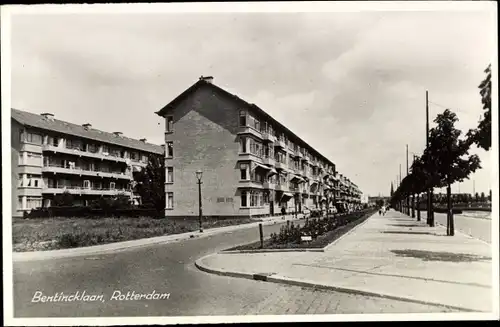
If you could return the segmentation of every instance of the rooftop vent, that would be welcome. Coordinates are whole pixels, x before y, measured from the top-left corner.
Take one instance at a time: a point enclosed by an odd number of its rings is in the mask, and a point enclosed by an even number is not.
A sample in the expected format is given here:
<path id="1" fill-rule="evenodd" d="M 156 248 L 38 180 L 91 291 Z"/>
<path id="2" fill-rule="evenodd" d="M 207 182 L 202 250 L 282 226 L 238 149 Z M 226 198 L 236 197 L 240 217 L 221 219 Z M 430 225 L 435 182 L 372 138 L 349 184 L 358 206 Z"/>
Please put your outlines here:
<path id="1" fill-rule="evenodd" d="M 147 139 L 146 138 L 142 138 L 142 139 L 139 140 L 143 142 L 146 143 Z"/>
<path id="2" fill-rule="evenodd" d="M 209 83 L 212 83 L 214 78 L 212 77 L 214 76 L 201 76 L 199 79 Z"/>
<path id="3" fill-rule="evenodd" d="M 50 113 L 42 113 L 41 116 L 42 116 L 46 119 L 49 120 L 53 120 L 54 118 L 54 114 Z"/>
<path id="4" fill-rule="evenodd" d="M 91 129 L 92 125 L 90 123 L 87 123 L 82 125 L 84 128 L 84 129 L 88 130 Z"/>
<path id="5" fill-rule="evenodd" d="M 121 132 L 113 132 L 114 135 L 118 137 L 120 137 L 124 134 Z"/>

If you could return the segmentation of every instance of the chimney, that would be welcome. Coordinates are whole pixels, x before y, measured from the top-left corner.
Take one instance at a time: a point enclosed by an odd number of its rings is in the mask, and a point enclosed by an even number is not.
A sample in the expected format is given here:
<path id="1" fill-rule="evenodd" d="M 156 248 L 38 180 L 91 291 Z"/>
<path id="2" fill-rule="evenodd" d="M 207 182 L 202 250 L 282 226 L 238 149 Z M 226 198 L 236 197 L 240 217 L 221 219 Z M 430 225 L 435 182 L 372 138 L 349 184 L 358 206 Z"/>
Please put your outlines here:
<path id="1" fill-rule="evenodd" d="M 90 123 L 86 123 L 81 126 L 83 126 L 85 130 L 87 130 L 91 129 L 92 125 Z"/>
<path id="2" fill-rule="evenodd" d="M 214 78 L 212 77 L 214 76 L 201 76 L 199 79 L 204 81 L 208 83 L 212 83 Z"/>
<path id="3" fill-rule="evenodd" d="M 120 137 L 124 134 L 121 132 L 113 132 L 114 135 L 118 137 Z"/>
<path id="4" fill-rule="evenodd" d="M 146 143 L 147 139 L 146 138 L 142 138 L 142 139 L 139 140 L 143 142 Z"/>
<path id="5" fill-rule="evenodd" d="M 42 113 L 41 116 L 43 116 L 45 119 L 50 120 L 52 121 L 54 118 L 54 114 L 50 113 Z"/>

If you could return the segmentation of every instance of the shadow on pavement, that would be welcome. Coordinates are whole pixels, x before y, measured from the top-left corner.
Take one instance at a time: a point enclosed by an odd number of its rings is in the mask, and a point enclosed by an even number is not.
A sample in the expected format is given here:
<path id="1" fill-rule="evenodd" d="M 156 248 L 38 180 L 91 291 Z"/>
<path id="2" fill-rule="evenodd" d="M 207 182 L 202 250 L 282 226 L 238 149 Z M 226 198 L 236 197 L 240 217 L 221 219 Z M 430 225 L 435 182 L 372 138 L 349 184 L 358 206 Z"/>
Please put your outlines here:
<path id="1" fill-rule="evenodd" d="M 422 259 L 424 261 L 435 261 L 458 262 L 467 262 L 478 261 L 491 260 L 491 257 L 482 256 L 470 254 L 460 253 L 442 252 L 438 252 L 419 250 L 415 250 L 407 249 L 405 250 L 392 250 L 390 251 L 399 256 L 406 257 L 410 257 Z"/>
<path id="2" fill-rule="evenodd" d="M 420 224 L 421 225 L 417 224 L 406 224 L 408 225 L 402 224 L 391 224 L 388 226 L 401 227 L 426 227 L 426 225 Z"/>

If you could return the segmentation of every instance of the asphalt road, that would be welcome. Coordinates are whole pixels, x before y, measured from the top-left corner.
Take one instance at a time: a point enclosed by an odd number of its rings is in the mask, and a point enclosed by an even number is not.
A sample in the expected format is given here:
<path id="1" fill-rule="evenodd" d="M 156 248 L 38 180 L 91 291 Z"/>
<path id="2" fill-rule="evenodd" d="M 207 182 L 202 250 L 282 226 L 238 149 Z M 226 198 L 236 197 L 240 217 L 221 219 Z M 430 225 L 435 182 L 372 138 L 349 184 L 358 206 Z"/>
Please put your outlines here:
<path id="1" fill-rule="evenodd" d="M 322 291 L 258 281 L 218 276 L 199 271 L 194 265 L 194 261 L 201 257 L 232 246 L 258 240 L 258 229 L 236 231 L 199 239 L 190 239 L 176 243 L 157 245 L 109 254 L 14 263 L 14 317 L 87 317 L 140 316 L 178 316 L 211 315 L 343 313 L 407 313 L 444 312 L 442 308 L 377 298 L 373 298 L 336 292 Z M 37 291 L 47 296 L 62 292 L 67 295 L 85 291 L 87 295 L 103 295 L 103 300 L 84 302 L 32 302 Z M 158 300 L 110 300 L 115 291 L 125 294 L 129 291 L 138 294 L 146 294 L 154 291 L 158 293 L 170 293 L 168 299 Z M 265 227 L 265 235 L 279 230 L 279 225 Z"/>
<path id="2" fill-rule="evenodd" d="M 454 214 L 454 221 L 455 231 L 459 231 L 478 239 L 482 240 L 491 244 L 492 240 L 492 232 L 491 219 L 480 218 L 469 216 Z M 435 218 L 435 222 L 445 226 L 447 225 L 447 219 L 446 214 L 442 213 L 434 213 Z M 422 211 L 422 218 L 425 222 L 426 213 Z"/>

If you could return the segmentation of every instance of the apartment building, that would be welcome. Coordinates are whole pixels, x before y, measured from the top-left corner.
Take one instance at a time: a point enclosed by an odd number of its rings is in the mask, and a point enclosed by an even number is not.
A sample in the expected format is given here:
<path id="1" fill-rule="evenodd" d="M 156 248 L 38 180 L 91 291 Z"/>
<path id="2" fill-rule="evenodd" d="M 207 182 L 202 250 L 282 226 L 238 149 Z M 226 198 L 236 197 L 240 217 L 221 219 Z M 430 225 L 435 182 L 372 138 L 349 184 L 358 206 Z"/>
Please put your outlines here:
<path id="1" fill-rule="evenodd" d="M 136 204 L 139 200 L 132 190 L 134 175 L 146 166 L 150 154 L 164 156 L 164 147 L 148 143 L 145 139 L 137 140 L 126 137 L 120 132 L 109 133 L 92 128 L 91 124 L 79 125 L 55 119 L 53 114 L 47 113 L 39 115 L 24 111 L 11 109 L 11 144 L 12 184 L 12 207 L 14 216 L 22 216 L 23 212 L 39 207 L 49 207 L 55 196 L 67 191 L 75 196 L 75 204 L 86 205 L 91 201 L 102 196 L 114 196 L 120 193 L 130 197 Z"/>
<path id="2" fill-rule="evenodd" d="M 311 209 L 332 208 L 335 203 L 335 197 L 343 195 L 335 164 L 305 142 L 299 137 L 256 105 L 247 102 L 215 85 L 212 77 L 201 77 L 197 82 L 156 113 L 165 119 L 166 165 L 166 216 L 198 216 L 198 179 L 195 172 L 201 171 L 203 216 L 263 216 L 281 214 L 282 207 L 288 212 L 301 212 L 305 208 Z"/>

